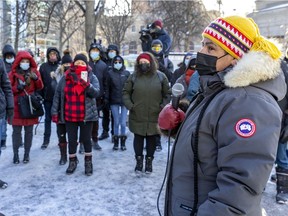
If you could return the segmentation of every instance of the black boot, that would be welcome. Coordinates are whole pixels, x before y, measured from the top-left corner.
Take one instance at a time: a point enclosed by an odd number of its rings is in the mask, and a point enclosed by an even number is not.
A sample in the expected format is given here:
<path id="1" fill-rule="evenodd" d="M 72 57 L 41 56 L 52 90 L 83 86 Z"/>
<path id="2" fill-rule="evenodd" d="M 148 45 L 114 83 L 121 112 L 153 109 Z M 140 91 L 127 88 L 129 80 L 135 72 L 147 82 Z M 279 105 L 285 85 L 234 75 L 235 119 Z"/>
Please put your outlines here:
<path id="1" fill-rule="evenodd" d="M 135 172 L 142 172 L 143 168 L 143 155 L 141 156 L 135 156 L 136 162 Z"/>
<path id="2" fill-rule="evenodd" d="M 85 175 L 90 176 L 93 174 L 93 168 L 92 159 L 92 155 L 88 156 L 86 154 L 85 159 Z"/>
<path id="3" fill-rule="evenodd" d="M 119 136 L 115 135 L 113 137 L 113 144 L 114 142 L 113 150 L 118 150 L 119 148 Z"/>
<path id="4" fill-rule="evenodd" d="M 98 141 L 92 141 L 93 148 L 96 150 L 101 151 L 102 149 L 100 145 L 99 146 Z"/>
<path id="5" fill-rule="evenodd" d="M 5 182 L 1 180 L 0 181 L 0 188 L 3 189 L 7 188 L 8 186 L 9 185 Z"/>
<path id="6" fill-rule="evenodd" d="M 123 151 L 127 150 L 125 145 L 127 137 L 128 136 L 122 135 L 124 136 L 120 136 L 121 142 L 121 150 Z"/>
<path id="7" fill-rule="evenodd" d="M 148 173 L 152 173 L 153 169 L 152 168 L 152 162 L 154 158 L 155 157 L 150 157 L 146 156 L 145 159 L 145 172 Z"/>
<path id="8" fill-rule="evenodd" d="M 60 151 L 60 153 L 61 157 L 59 163 L 61 165 L 65 165 L 67 161 L 67 143 L 60 143 L 58 144 Z"/>
<path id="9" fill-rule="evenodd" d="M 79 162 L 76 156 L 75 157 L 69 158 L 69 165 L 66 171 L 67 174 L 73 174 L 77 167 L 78 162 Z"/>
<path id="10" fill-rule="evenodd" d="M 109 133 L 107 131 L 103 130 L 102 134 L 99 136 L 98 140 L 103 140 L 109 137 Z"/>
<path id="11" fill-rule="evenodd" d="M 19 157 L 18 153 L 14 153 L 13 162 L 15 164 L 19 164 L 20 160 L 19 162 Z"/>
<path id="12" fill-rule="evenodd" d="M 276 201 L 277 203 L 282 204 L 288 203 L 288 169 L 280 168 L 281 167 L 276 167 L 276 172 L 277 180 L 276 184 L 277 188 Z"/>
<path id="13" fill-rule="evenodd" d="M 25 163 L 25 164 L 29 162 L 30 160 L 29 153 L 24 153 L 23 163 Z"/>
<path id="14" fill-rule="evenodd" d="M 2 150 L 6 149 L 6 140 L 1 140 L 1 148 Z"/>
<path id="15" fill-rule="evenodd" d="M 48 147 L 49 143 L 49 140 L 45 139 L 44 140 L 42 146 L 41 144 L 41 149 L 44 150 Z"/>

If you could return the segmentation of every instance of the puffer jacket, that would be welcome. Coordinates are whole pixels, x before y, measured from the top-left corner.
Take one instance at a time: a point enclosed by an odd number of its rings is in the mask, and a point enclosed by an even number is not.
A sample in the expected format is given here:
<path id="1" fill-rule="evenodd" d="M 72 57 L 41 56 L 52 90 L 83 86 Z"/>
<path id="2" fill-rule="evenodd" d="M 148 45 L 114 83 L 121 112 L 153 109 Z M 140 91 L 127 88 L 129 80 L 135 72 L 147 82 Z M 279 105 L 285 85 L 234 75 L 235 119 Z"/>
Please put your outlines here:
<path id="1" fill-rule="evenodd" d="M 3 47 L 2 52 L 3 59 L 5 66 L 5 67 L 7 74 L 10 73 L 10 72 L 12 68 L 12 66 L 13 62 L 12 64 L 7 62 L 6 61 L 6 55 L 9 54 L 13 55 L 15 59 L 16 54 L 14 48 L 9 44 L 7 44 Z"/>
<path id="2" fill-rule="evenodd" d="M 153 69 L 145 74 L 141 73 L 138 69 L 138 64 L 136 64 L 134 73 L 130 75 L 125 84 L 123 90 L 123 101 L 125 106 L 129 111 L 129 127 L 130 131 L 136 134 L 143 136 L 149 135 L 149 136 L 158 134 L 157 125 L 158 116 L 163 107 L 170 102 L 171 89 L 170 89 L 167 77 L 161 72 L 156 70 L 156 66 L 154 62 Z"/>
<path id="3" fill-rule="evenodd" d="M 21 126 L 27 126 L 31 125 L 38 124 L 38 118 L 25 119 L 20 116 L 18 100 L 19 96 L 21 96 L 25 95 L 25 92 L 21 90 L 20 92 L 17 88 L 20 79 L 23 82 L 25 82 L 25 74 L 21 74 L 17 72 L 22 69 L 19 68 L 20 63 L 22 59 L 29 59 L 30 63 L 30 67 L 28 71 L 25 73 L 30 73 L 32 72 L 36 74 L 38 78 L 36 81 L 35 81 L 31 79 L 30 84 L 26 84 L 25 88 L 24 88 L 27 93 L 31 94 L 40 90 L 43 88 L 43 83 L 39 72 L 37 69 L 37 64 L 29 53 L 30 52 L 24 51 L 19 51 L 16 56 L 16 58 L 12 66 L 12 70 L 9 74 L 9 78 L 11 83 L 13 95 L 14 95 L 14 117 L 12 123 L 12 125 Z"/>
<path id="4" fill-rule="evenodd" d="M 200 82 L 202 91 L 186 112 L 186 117 L 180 128 L 176 137 L 171 155 L 165 201 L 165 216 L 189 216 L 197 198 L 197 216 L 232 216 L 236 215 L 257 216 L 262 215 L 260 206 L 262 194 L 274 164 L 281 126 L 282 112 L 278 105 L 276 100 L 280 100 L 285 96 L 286 88 L 284 77 L 280 69 L 280 63 L 264 53 L 258 52 L 250 52 L 241 59 L 234 68 L 223 71 L 211 76 L 200 76 Z M 200 113 L 204 111 L 204 106 L 219 89 L 224 89 L 214 97 L 205 111 L 198 125 Z M 195 197 L 194 187 L 198 188 L 198 198 Z M 197 171 L 193 170 L 197 166 Z"/>
<path id="5" fill-rule="evenodd" d="M 5 70 L 4 62 L 1 59 L 0 61 L 0 102 L 1 100 L 0 107 L 0 119 L 4 118 L 6 115 L 6 110 L 9 109 L 13 109 L 14 107 L 13 95 L 12 93 L 11 84 L 9 79 Z"/>
<path id="6" fill-rule="evenodd" d="M 90 81 L 90 86 L 85 89 L 85 116 L 84 121 L 97 121 L 98 119 L 98 115 L 96 103 L 96 97 L 99 95 L 100 89 L 98 80 L 89 67 L 88 68 L 88 77 Z M 65 103 L 65 99 L 64 90 L 66 83 L 65 77 L 66 77 L 66 73 L 69 73 L 71 69 L 72 71 L 73 69 L 73 65 L 69 70 L 65 72 L 65 76 L 63 76 L 60 80 L 57 86 L 57 88 L 54 95 L 53 102 L 51 110 L 51 115 L 58 115 L 59 119 L 59 123 L 65 123 L 65 115 L 64 117 L 65 111 L 64 112 Z"/>

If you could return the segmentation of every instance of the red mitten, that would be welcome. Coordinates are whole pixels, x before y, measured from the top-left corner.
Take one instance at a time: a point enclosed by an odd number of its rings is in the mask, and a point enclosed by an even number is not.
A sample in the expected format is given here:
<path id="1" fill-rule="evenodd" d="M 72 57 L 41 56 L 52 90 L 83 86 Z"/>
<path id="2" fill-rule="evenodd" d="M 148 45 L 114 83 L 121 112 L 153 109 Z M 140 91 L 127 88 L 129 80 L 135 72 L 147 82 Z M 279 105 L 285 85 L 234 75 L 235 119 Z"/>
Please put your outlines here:
<path id="1" fill-rule="evenodd" d="M 52 122 L 56 123 L 56 125 L 59 121 L 59 119 L 58 115 L 52 115 Z"/>
<path id="2" fill-rule="evenodd" d="M 160 129 L 165 130 L 171 130 L 175 128 L 183 121 L 185 117 L 185 114 L 179 107 L 177 111 L 173 108 L 171 104 L 167 104 L 162 110 L 159 115 L 158 120 L 158 124 Z"/>

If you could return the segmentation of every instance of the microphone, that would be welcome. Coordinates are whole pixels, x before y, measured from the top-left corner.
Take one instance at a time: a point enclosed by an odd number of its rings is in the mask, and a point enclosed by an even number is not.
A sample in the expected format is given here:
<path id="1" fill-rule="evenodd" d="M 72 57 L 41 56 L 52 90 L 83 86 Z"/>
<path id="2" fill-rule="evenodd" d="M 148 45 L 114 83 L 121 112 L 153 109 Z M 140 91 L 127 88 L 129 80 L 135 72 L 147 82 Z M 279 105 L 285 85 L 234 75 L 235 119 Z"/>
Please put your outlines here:
<path id="1" fill-rule="evenodd" d="M 178 109 L 178 105 L 179 105 L 180 98 L 184 91 L 184 86 L 182 84 L 178 83 L 177 83 L 173 85 L 172 90 L 172 107 L 176 110 Z"/>

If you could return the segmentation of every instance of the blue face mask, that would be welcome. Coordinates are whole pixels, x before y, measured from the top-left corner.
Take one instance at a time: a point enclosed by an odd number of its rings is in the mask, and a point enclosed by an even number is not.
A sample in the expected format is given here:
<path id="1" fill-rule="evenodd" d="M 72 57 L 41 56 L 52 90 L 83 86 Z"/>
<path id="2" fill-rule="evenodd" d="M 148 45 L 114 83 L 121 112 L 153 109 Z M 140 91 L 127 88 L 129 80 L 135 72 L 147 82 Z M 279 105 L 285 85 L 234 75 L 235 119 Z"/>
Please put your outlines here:
<path id="1" fill-rule="evenodd" d="M 109 58 L 112 59 L 116 56 L 116 53 L 114 52 L 109 52 L 108 55 Z"/>
<path id="2" fill-rule="evenodd" d="M 190 59 L 185 59 L 184 62 L 185 66 L 187 67 L 189 63 Z"/>
<path id="3" fill-rule="evenodd" d="M 20 68 L 25 71 L 29 69 L 30 67 L 30 63 L 20 63 Z"/>
<path id="4" fill-rule="evenodd" d="M 90 52 L 90 56 L 93 60 L 98 58 L 99 56 L 99 52 Z"/>
<path id="5" fill-rule="evenodd" d="M 122 67 L 122 63 L 114 63 L 114 68 L 118 70 L 120 70 Z"/>
<path id="6" fill-rule="evenodd" d="M 10 64 L 12 64 L 14 61 L 15 60 L 14 57 L 9 59 L 6 58 L 6 62 Z"/>

